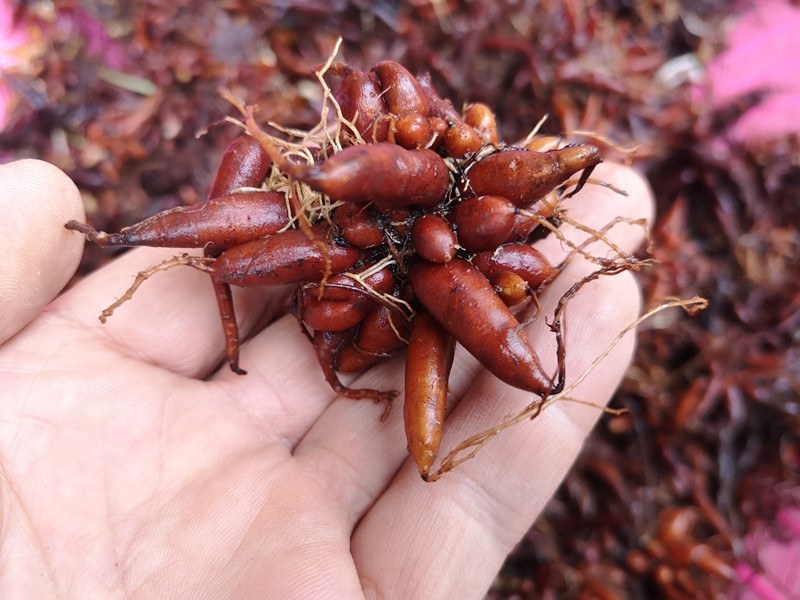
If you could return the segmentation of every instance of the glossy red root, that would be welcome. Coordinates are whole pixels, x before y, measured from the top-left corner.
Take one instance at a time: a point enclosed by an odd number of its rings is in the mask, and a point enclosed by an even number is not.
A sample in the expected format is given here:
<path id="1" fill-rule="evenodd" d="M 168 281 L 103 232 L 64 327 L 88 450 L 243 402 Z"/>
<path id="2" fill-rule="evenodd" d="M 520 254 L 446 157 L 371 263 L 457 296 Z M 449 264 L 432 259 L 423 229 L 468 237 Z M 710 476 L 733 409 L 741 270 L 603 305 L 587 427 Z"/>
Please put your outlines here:
<path id="1" fill-rule="evenodd" d="M 583 171 L 586 179 L 594 166 L 603 161 L 596 147 L 589 145 L 579 145 L 542 153 L 525 150 L 515 149 L 500 151 L 481 159 L 467 172 L 469 184 L 476 195 L 495 195 L 504 197 L 519 207 L 527 207 L 566 181 L 577 172 Z"/>
<path id="2" fill-rule="evenodd" d="M 147 246 L 185 248 L 201 248 L 211 244 L 221 249 L 229 248 L 276 233 L 289 224 L 289 217 L 286 199 L 282 193 L 259 191 L 236 193 L 215 198 L 198 205 L 187 207 L 178 207 L 158 214 L 115 233 L 99 232 L 75 221 L 68 222 L 65 228 L 84 232 L 90 240 L 103 247 L 132 246 Z"/>
<path id="3" fill-rule="evenodd" d="M 368 74 L 352 68 L 342 63 L 335 63 L 330 67 L 331 72 L 344 78 L 334 94 L 345 119 L 352 122 L 364 140 L 368 142 L 385 142 L 388 136 L 389 122 L 386 118 L 387 114 L 385 101 L 378 81 L 374 74 Z"/>
<path id="4" fill-rule="evenodd" d="M 461 246 L 470 251 L 475 252 L 494 249 L 505 241 L 511 233 L 515 222 L 516 208 L 511 202 L 500 196 L 479 196 L 466 199 L 457 204 L 449 216 L 458 231 L 458 240 Z"/>
<path id="5" fill-rule="evenodd" d="M 335 356 L 341 348 L 352 336 L 352 331 L 338 332 L 317 331 L 314 335 L 313 344 L 320 365 L 327 382 L 337 394 L 350 399 L 372 399 L 377 402 L 382 401 L 391 402 L 398 393 L 395 391 L 383 391 L 365 388 L 355 389 L 344 386 L 336 373 L 335 364 Z"/>
<path id="6" fill-rule="evenodd" d="M 430 262 L 437 263 L 445 263 L 455 258 L 457 241 L 456 236 L 448 222 L 441 215 L 429 214 L 421 217 L 414 222 L 411 231 L 411 235 L 415 250 L 419 256 Z"/>
<path id="7" fill-rule="evenodd" d="M 417 314 L 412 329 L 406 357 L 405 383 L 404 421 L 409 453 L 417 465 L 422 477 L 426 478 L 432 466 L 440 446 L 445 415 L 449 375 L 454 355 L 454 339 L 438 322 L 431 314 L 421 309 Z"/>
<path id="8" fill-rule="evenodd" d="M 258 142 L 248 135 L 241 135 L 230 144 L 223 155 L 215 180 L 208 197 L 212 199 L 231 194 L 240 189 L 250 187 L 255 188 L 260 187 L 272 164 L 269 158 Z"/>
<path id="9" fill-rule="evenodd" d="M 244 287 L 293 283 L 321 280 L 324 276 L 345 271 L 355 265 L 361 255 L 360 250 L 335 244 L 328 244 L 328 253 L 329 265 L 317 244 L 300 230 L 288 230 L 266 238 L 255 240 L 228 250 L 221 254 L 213 266 L 214 270 L 225 283 Z"/>
<path id="10" fill-rule="evenodd" d="M 534 290 L 545 281 L 555 276 L 557 271 L 538 250 L 526 244 L 516 243 L 507 243 L 492 251 L 487 251 L 476 254 L 473 258 L 473 263 L 487 278 L 504 272 L 510 272 L 520 277 Z"/>
<path id="11" fill-rule="evenodd" d="M 348 202 L 373 202 L 381 208 L 398 208 L 412 206 L 431 207 L 444 200 L 450 181 L 447 166 L 439 155 L 428 149 L 408 150 L 390 142 L 349 147 L 335 154 L 322 163 L 313 165 L 294 163 L 278 154 L 272 157 L 286 172 L 333 199 Z"/>
<path id="12" fill-rule="evenodd" d="M 522 331 L 518 321 L 499 297 L 488 280 L 470 263 L 460 258 L 456 258 L 445 264 L 437 265 L 418 260 L 413 263 L 409 273 L 409 277 L 415 296 L 446 330 L 491 372 L 498 378 L 512 386 L 533 392 L 543 397 L 548 395 L 553 387 L 553 380 L 544 373 L 538 357 Z"/>
<path id="13" fill-rule="evenodd" d="M 337 367 L 339 371 L 348 373 L 361 371 L 393 355 L 406 345 L 406 338 L 408 334 L 408 322 L 397 311 L 384 306 L 375 306 L 365 317 L 359 326 L 356 336 L 352 343 L 343 347 L 337 356 Z"/>

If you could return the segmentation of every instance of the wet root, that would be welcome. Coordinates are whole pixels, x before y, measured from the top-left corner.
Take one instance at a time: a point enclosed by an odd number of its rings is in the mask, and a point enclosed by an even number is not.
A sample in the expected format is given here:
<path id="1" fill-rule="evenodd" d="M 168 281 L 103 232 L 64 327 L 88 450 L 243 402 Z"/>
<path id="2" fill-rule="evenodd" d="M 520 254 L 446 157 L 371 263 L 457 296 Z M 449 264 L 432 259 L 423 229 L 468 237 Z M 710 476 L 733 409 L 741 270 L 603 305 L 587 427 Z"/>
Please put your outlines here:
<path id="1" fill-rule="evenodd" d="M 117 308 L 132 298 L 137 289 L 148 279 L 158 272 L 165 271 L 178 266 L 188 266 L 207 273 L 212 273 L 213 271 L 211 266 L 216 259 L 209 257 L 192 256 L 185 253 L 162 262 L 138 273 L 135 278 L 133 283 L 123 295 L 107 308 L 102 311 L 99 320 L 104 324 Z"/>

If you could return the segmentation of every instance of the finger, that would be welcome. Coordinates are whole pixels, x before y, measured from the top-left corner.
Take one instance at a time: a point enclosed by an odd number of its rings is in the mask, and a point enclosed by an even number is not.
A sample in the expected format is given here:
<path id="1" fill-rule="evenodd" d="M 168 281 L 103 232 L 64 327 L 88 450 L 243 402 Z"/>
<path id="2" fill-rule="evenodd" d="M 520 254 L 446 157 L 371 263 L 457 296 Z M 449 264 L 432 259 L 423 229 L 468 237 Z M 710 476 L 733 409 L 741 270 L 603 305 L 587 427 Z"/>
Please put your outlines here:
<path id="1" fill-rule="evenodd" d="M 0 272 L 0 344 L 11 337 L 32 320 L 63 288 L 76 270 L 80 260 L 83 243 L 63 229 L 63 223 L 70 219 L 83 219 L 83 208 L 79 192 L 70 179 L 55 166 L 37 160 L 22 160 L 0 166 L 0 254 L 4 264 Z"/>
<path id="2" fill-rule="evenodd" d="M 336 400 L 317 422 L 295 451 L 309 466 L 333 460 L 339 467 L 333 470 L 337 479 L 329 483 L 341 490 L 343 501 L 353 507 L 353 516 L 358 519 L 360 510 L 365 510 L 387 483 L 405 457 L 405 443 L 402 438 L 399 410 L 395 410 L 386 423 L 377 423 L 374 419 L 375 410 L 367 404 Z M 628 169 L 612 168 L 605 173 L 617 183 L 630 185 L 634 192 L 620 203 L 614 198 L 614 210 L 635 218 L 649 216 L 652 209 L 650 196 L 640 178 Z M 563 272 L 543 298 L 544 314 L 551 315 L 556 301 L 570 285 L 595 268 L 593 264 L 577 259 Z M 592 221 L 587 215 L 593 211 L 603 214 L 610 198 L 608 189 L 594 187 L 577 196 L 583 203 L 575 203 L 573 212 L 576 219 Z M 356 381 L 359 386 L 401 389 L 401 365 L 370 371 Z M 450 394 L 458 398 L 470 384 L 477 368 L 474 360 L 465 360 L 460 352 L 450 378 Z M 616 243 L 630 251 L 640 244 L 644 234 L 643 228 L 621 227 L 608 233 Z M 571 337 L 571 330 L 585 327 L 596 328 L 604 326 L 592 319 L 582 321 L 580 312 L 572 310 L 568 320 L 567 339 L 570 349 L 580 348 L 584 340 Z M 533 344 L 540 353 L 550 357 L 555 356 L 555 341 L 546 328 L 543 319 L 537 319 L 536 326 L 540 328 Z M 569 250 L 557 243 L 548 251 L 556 261 Z M 514 405 L 520 408 L 532 400 L 528 395 Z M 551 373 L 555 370 L 555 361 L 544 362 Z M 607 282 L 595 284 L 594 289 L 603 289 Z M 600 339 L 593 340 L 589 347 L 595 348 Z M 495 382 L 503 389 L 510 390 L 506 385 Z M 569 231 L 569 235 L 578 235 L 578 231 Z M 632 298 L 638 303 L 638 291 Z M 586 288 L 584 295 L 589 295 L 591 288 Z M 616 327 L 618 320 L 608 321 Z M 346 496 L 352 489 L 353 497 Z M 467 405 L 473 401 L 468 396 Z M 595 305 L 603 305 L 598 299 Z M 446 429 L 451 427 L 448 419 Z"/>

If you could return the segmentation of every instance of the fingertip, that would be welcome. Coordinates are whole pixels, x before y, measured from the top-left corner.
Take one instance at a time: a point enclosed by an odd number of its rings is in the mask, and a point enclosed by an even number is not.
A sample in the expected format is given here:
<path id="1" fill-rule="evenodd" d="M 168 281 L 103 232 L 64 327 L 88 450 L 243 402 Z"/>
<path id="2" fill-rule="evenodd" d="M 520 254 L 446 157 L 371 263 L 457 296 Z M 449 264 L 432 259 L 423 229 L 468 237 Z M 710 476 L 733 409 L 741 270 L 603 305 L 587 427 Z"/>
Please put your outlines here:
<path id="1" fill-rule="evenodd" d="M 71 219 L 84 220 L 84 211 L 80 193 L 68 176 L 55 166 L 39 160 L 25 159 L 0 166 L 0 256 L 4 262 L 0 272 L 0 344 L 8 339 L 30 322 L 63 288 L 77 269 L 82 253 L 84 242 L 83 237 L 66 230 L 63 225 Z"/>

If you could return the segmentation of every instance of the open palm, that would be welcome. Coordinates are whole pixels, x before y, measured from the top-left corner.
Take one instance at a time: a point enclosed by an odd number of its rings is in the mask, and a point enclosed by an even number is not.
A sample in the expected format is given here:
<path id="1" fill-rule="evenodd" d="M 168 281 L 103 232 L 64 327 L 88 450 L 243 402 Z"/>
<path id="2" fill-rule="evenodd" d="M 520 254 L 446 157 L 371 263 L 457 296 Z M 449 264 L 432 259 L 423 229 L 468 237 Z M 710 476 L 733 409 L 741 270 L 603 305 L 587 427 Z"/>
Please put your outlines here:
<path id="1" fill-rule="evenodd" d="M 69 219 L 82 219 L 79 194 L 63 174 L 46 163 L 25 161 L 0 167 L 0 248 L 5 264 L 0 279 L 0 347 L 0 492 L 2 507 L 0 597 L 12 591 L 22 597 L 416 597 L 420 598 L 481 597 L 506 556 L 543 508 L 574 459 L 600 411 L 575 404 L 556 404 L 537 419 L 503 432 L 474 459 L 434 483 L 423 483 L 407 457 L 399 406 L 381 423 L 382 406 L 335 397 L 318 370 L 312 349 L 292 318 L 283 314 L 285 289 L 242 289 L 236 299 L 243 332 L 251 332 L 240 361 L 249 374 L 239 377 L 222 366 L 224 345 L 211 286 L 203 274 L 180 268 L 152 278 L 103 327 L 96 315 L 128 287 L 135 273 L 171 254 L 169 250 L 137 249 L 89 276 L 51 302 L 75 269 L 84 239 L 61 226 Z M 567 373 L 574 378 L 637 314 L 640 300 L 635 281 L 626 274 L 592 282 L 570 305 L 567 315 Z M 453 370 L 444 449 L 527 405 L 533 397 L 499 382 L 459 348 Z M 650 199 L 644 183 L 627 169 L 608 167 L 598 176 L 630 191 L 628 199 L 593 186 L 572 199 L 574 218 L 599 227 L 619 213 L 632 218 L 649 217 Z M 629 336 L 575 392 L 580 399 L 606 403 L 627 366 L 634 343 Z M 357 386 L 402 390 L 402 356 L 360 375 Z M 546 315 L 564 290 L 593 268 L 575 259 L 541 299 Z M 528 330 L 548 369 L 554 366 L 554 340 L 540 318 Z M 630 251 L 641 242 L 641 229 L 620 225 L 611 236 Z M 566 253 L 556 240 L 547 239 L 539 247 L 554 261 Z"/>

